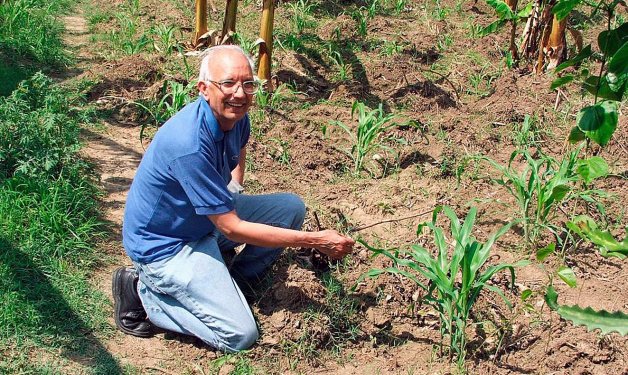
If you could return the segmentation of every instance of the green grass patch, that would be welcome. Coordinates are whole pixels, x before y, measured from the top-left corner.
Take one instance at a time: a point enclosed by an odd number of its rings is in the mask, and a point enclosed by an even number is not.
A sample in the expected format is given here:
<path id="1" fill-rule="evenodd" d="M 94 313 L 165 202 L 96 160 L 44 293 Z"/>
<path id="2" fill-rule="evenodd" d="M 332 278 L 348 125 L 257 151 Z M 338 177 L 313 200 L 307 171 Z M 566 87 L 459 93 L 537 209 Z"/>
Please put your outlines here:
<path id="1" fill-rule="evenodd" d="M 69 63 L 70 57 L 63 47 L 61 36 L 63 29 L 63 25 L 56 17 L 71 4 L 68 0 L 5 0 L 0 3 L 0 95 L 6 96 L 13 90 L 22 79 L 41 69 L 56 69 Z"/>
<path id="2" fill-rule="evenodd" d="M 80 122 L 85 119 L 82 110 L 82 97 L 74 90 L 62 89 L 42 74 L 38 73 L 20 84 L 9 97 L 0 98 L 0 346 L 0 373 L 67 373 L 69 366 L 75 366 L 79 363 L 90 373 L 118 373 L 120 369 L 116 360 L 99 342 L 92 332 L 107 332 L 106 308 L 107 300 L 103 294 L 93 289 L 88 280 L 93 268 L 103 259 L 94 250 L 95 239 L 102 238 L 104 227 L 98 216 L 97 189 L 93 183 L 94 178 L 86 163 L 78 159 Z"/>

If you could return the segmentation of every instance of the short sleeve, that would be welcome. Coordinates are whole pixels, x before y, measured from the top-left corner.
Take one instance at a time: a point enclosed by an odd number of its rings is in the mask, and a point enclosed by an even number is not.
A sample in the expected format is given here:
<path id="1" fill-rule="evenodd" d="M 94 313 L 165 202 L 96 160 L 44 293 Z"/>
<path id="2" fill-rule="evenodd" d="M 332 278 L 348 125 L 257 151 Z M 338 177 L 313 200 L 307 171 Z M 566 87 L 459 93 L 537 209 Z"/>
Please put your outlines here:
<path id="1" fill-rule="evenodd" d="M 171 172 L 179 182 L 194 207 L 195 211 L 198 215 L 212 215 L 225 213 L 234 210 L 234 205 L 232 196 L 228 191 L 226 182 L 217 169 L 215 164 L 210 161 L 211 155 L 207 156 L 197 152 L 180 157 L 174 160 L 170 165 Z"/>

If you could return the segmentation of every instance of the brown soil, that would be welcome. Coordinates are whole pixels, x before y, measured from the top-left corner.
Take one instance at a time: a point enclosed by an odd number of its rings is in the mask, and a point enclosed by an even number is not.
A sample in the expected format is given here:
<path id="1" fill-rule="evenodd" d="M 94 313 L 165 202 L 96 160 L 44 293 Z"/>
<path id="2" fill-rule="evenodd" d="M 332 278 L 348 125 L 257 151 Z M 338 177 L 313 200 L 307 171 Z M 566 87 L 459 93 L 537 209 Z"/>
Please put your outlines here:
<path id="1" fill-rule="evenodd" d="M 484 58 L 493 70 L 502 68 L 500 46 L 506 46 L 505 35 L 470 40 L 450 21 L 417 22 L 414 17 L 377 16 L 369 22 L 369 34 L 393 39 L 397 34 L 404 47 L 395 57 L 385 57 L 375 52 L 362 52 L 354 56 L 362 64 L 351 66 L 356 78 L 339 84 L 332 79 L 334 67 L 304 55 L 277 49 L 274 71 L 279 81 L 292 84 L 298 93 L 254 124 L 262 134 L 251 138 L 248 152 L 252 162 L 245 186 L 250 193 L 288 191 L 300 194 L 310 208 L 305 230 L 317 230 L 314 212 L 323 227 L 346 229 L 423 213 L 438 204 L 449 204 L 462 216 L 470 203 L 478 207 L 477 237 L 482 239 L 516 216 L 514 201 L 501 187 L 489 183 L 484 177 L 492 171 L 463 162 L 467 155 L 483 154 L 505 164 L 513 150 L 513 126 L 527 115 L 535 116 L 542 129 L 540 143 L 549 154 L 560 155 L 578 104 L 576 89 L 565 94 L 575 102 L 561 102 L 554 111 L 556 94 L 548 89 L 551 78 L 519 70 L 489 71 L 496 76 L 485 94 L 468 93 L 470 75 L 480 73 L 481 67 L 460 57 L 445 61 L 456 66 L 446 77 L 433 73 L 435 63 L 470 49 Z M 409 309 L 421 296 L 418 288 L 407 280 L 387 275 L 361 282 L 351 291 L 359 276 L 370 269 L 389 265 L 383 258 L 369 258 L 369 251 L 359 244 L 347 262 L 333 265 L 331 275 L 342 285 L 340 294 L 330 296 L 323 269 L 329 266 L 306 249 L 289 249 L 273 270 L 272 275 L 251 302 L 263 336 L 246 356 L 260 373 L 393 374 L 418 373 L 456 373 L 455 366 L 439 356 L 438 317 L 426 306 Z M 510 311 L 500 298 L 486 291 L 474 309 L 467 364 L 470 373 L 622 374 L 628 372 L 628 340 L 616 334 L 601 335 L 563 321 L 544 304 L 543 291 L 548 281 L 547 271 L 559 264 L 552 258 L 542 266 L 535 261 L 517 271 L 516 289 L 506 294 L 515 306 Z M 129 102 L 153 97 L 165 78 L 160 58 L 132 56 L 112 61 L 98 61 L 93 50 L 81 76 L 98 82 L 90 92 L 90 99 L 112 113 L 103 128 L 84 130 L 85 156 L 98 166 L 104 191 L 103 215 L 112 225 L 112 234 L 101 250 L 117 257 L 118 263 L 97 271 L 94 279 L 97 287 L 110 294 L 110 274 L 117 265 L 129 264 L 119 240 L 125 197 L 144 149 L 139 140 L 140 124 L 146 121 Z M 384 100 L 388 111 L 401 112 L 420 126 L 395 128 L 390 134 L 404 143 L 389 143 L 398 150 L 398 169 L 392 170 L 368 160 L 375 177 L 352 178 L 345 169 L 352 163 L 342 150 L 349 147 L 345 133 L 329 125 L 330 119 L 351 123 L 350 104 L 359 99 L 373 107 Z M 144 373 L 205 373 L 219 370 L 210 362 L 221 355 L 192 338 L 162 333 L 151 339 L 138 339 L 118 332 L 104 343 L 110 353 Z M 611 310 L 628 310 L 628 296 L 622 289 L 627 275 L 626 261 L 602 258 L 592 246 L 586 246 L 567 255 L 566 261 L 578 275 L 579 285 L 573 290 L 556 281 L 561 303 Z M 417 243 L 416 226 L 430 216 L 426 214 L 409 219 L 373 226 L 353 234 L 369 243 L 388 248 Z M 599 153 L 609 161 L 615 174 L 625 177 L 628 159 L 625 149 L 627 122 L 624 115 L 611 144 Z M 617 195 L 606 202 L 608 213 L 619 227 L 625 223 L 625 179 L 612 176 L 597 186 Z M 512 262 L 525 258 L 520 232 L 512 231 L 497 243 L 491 262 Z M 336 26 L 348 38 L 354 31 L 354 21 L 344 14 L 321 28 L 320 38 L 330 39 Z M 458 36 L 450 50 L 438 53 L 435 47 L 440 33 L 451 32 Z M 174 8 L 146 16 L 160 21 L 185 20 Z M 491 13 L 479 3 L 472 7 L 465 2 L 462 14 L 470 19 L 479 18 L 478 12 Z M 277 139 L 286 142 L 290 165 L 279 163 Z M 223 365 L 220 374 L 236 369 L 237 362 L 234 358 Z M 506 288 L 506 275 L 496 275 L 491 284 Z M 534 290 L 533 296 L 523 304 L 519 294 L 526 289 Z M 346 327 L 357 326 L 354 338 L 347 339 Z M 465 166 L 458 182 L 454 168 Z M 341 315 L 354 305 L 355 315 Z M 329 128 L 326 136 L 319 130 L 324 124 Z"/>

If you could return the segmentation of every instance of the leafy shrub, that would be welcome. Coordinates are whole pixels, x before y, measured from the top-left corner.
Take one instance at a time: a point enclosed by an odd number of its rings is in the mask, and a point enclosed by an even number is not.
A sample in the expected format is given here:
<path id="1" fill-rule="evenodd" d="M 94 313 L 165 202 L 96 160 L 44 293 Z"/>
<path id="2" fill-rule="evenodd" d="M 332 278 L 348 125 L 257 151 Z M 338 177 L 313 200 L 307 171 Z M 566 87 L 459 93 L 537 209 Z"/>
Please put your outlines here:
<path id="1" fill-rule="evenodd" d="M 73 94 L 54 85 L 51 79 L 38 72 L 31 78 L 22 82 L 8 98 L 0 98 L 0 179 L 16 176 L 57 178 L 66 166 L 76 164 L 76 153 L 80 146 L 78 138 L 79 131 L 78 119 L 81 114 L 73 105 L 78 103 L 81 99 L 77 94 Z"/>

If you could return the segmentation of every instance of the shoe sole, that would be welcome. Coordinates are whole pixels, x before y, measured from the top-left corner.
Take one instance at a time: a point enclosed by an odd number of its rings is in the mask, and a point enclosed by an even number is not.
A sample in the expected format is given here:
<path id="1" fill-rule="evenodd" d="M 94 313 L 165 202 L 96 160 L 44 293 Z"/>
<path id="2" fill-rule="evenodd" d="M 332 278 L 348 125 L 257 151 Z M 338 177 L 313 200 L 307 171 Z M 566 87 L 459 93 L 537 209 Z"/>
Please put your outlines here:
<path id="1" fill-rule="evenodd" d="M 114 300 L 114 317 L 115 323 L 118 329 L 127 334 L 138 337 L 144 338 L 153 337 L 153 332 L 140 333 L 136 331 L 125 328 L 119 318 L 121 313 L 120 309 L 121 301 L 121 292 L 118 287 L 121 282 L 117 282 L 121 277 L 122 274 L 128 270 L 122 267 L 116 270 L 113 274 L 112 279 L 112 292 Z"/>

